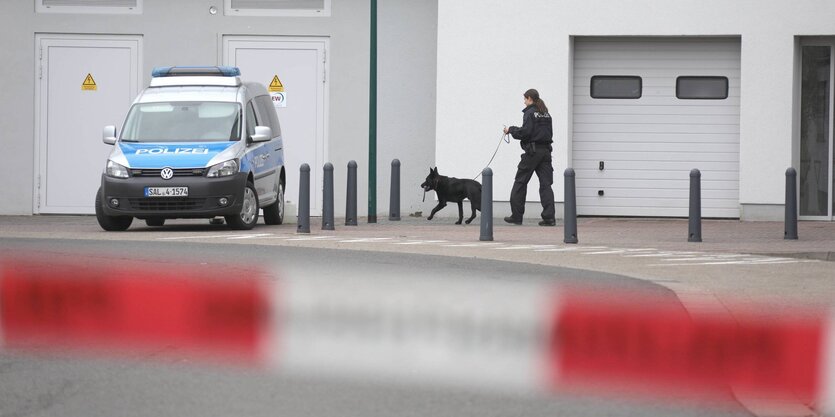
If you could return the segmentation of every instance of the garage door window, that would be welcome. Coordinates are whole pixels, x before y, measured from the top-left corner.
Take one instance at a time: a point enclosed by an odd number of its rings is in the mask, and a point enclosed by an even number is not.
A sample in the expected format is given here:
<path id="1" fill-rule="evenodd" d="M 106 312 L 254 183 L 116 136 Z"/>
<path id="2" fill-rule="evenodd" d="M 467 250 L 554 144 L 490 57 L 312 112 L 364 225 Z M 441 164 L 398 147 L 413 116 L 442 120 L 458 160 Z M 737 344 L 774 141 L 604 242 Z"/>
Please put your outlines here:
<path id="1" fill-rule="evenodd" d="M 637 99 L 642 97 L 642 78 L 638 76 L 594 76 L 591 78 L 590 91 L 591 97 L 595 99 Z"/>
<path id="2" fill-rule="evenodd" d="M 676 97 L 679 99 L 715 99 L 719 100 L 728 98 L 728 78 L 720 76 L 712 76 L 708 77 L 702 76 L 679 76 L 676 81 Z"/>

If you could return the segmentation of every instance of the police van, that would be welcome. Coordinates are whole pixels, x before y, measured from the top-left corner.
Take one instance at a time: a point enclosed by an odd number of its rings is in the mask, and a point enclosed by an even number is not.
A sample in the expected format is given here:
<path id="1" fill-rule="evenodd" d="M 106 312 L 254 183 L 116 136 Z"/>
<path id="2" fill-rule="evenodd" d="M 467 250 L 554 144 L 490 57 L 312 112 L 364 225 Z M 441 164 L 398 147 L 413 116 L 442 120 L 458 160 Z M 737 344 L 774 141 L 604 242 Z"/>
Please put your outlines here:
<path id="1" fill-rule="evenodd" d="M 95 210 L 99 225 L 107 231 L 121 231 L 129 228 L 134 218 L 143 219 L 148 226 L 162 226 L 167 219 L 184 218 L 211 218 L 222 216 L 232 229 L 247 230 L 255 227 L 262 209 L 265 224 L 275 225 L 283 223 L 285 178 L 283 144 L 279 122 L 271 98 L 263 85 L 241 81 L 239 68 L 234 67 L 165 67 L 153 69 L 151 84 L 142 91 L 131 106 L 120 134 L 113 125 L 103 129 L 103 142 L 114 146 L 101 177 L 101 186 L 95 197 Z"/>

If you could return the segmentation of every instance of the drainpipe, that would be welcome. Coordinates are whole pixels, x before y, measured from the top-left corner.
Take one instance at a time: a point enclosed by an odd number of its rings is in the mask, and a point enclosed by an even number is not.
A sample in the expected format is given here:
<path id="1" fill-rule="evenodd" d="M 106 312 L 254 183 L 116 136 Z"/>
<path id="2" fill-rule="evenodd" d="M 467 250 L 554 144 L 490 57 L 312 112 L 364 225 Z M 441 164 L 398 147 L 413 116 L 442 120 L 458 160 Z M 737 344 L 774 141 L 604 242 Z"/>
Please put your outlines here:
<path id="1" fill-rule="evenodd" d="M 377 217 L 376 200 L 377 194 L 376 178 L 377 126 L 377 0 L 370 0 L 370 69 L 369 92 L 369 131 L 368 150 L 369 154 L 368 171 L 368 223 L 377 223 Z"/>

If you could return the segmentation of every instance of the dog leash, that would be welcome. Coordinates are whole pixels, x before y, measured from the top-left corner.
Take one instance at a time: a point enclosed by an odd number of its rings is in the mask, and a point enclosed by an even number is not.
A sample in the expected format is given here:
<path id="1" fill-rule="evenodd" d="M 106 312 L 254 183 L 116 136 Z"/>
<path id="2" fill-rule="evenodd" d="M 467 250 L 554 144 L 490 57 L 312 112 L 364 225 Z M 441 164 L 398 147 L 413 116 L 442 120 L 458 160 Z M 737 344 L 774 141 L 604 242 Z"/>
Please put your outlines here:
<path id="1" fill-rule="evenodd" d="M 503 141 L 508 144 L 510 143 L 510 137 L 509 133 L 503 133 L 496 147 L 496 148 L 489 161 L 485 168 L 489 167 L 492 162 L 497 154 L 502 142 Z M 479 172 L 474 178 L 473 176 L 473 180 L 477 179 L 478 177 L 482 175 L 482 172 Z M 424 198 L 425 200 L 425 195 Z"/>

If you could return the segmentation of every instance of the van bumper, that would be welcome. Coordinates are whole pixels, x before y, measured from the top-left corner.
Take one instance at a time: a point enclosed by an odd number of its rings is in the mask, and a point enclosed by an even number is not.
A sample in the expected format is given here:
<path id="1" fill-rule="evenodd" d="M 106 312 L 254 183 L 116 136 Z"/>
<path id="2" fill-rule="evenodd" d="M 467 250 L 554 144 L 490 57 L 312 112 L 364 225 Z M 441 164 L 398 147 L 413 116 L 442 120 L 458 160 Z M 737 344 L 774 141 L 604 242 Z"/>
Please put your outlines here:
<path id="1" fill-rule="evenodd" d="M 125 179 L 113 178 L 103 174 L 101 180 L 103 213 L 112 216 L 130 216 L 142 219 L 149 218 L 209 218 L 217 216 L 240 214 L 243 203 L 243 196 L 248 177 L 246 173 L 239 173 L 231 176 L 219 178 L 209 178 L 201 176 L 189 177 L 175 177 L 169 181 L 160 178 L 132 177 Z M 145 197 L 145 187 L 188 187 L 188 197 Z M 227 205 L 221 205 L 221 198 L 227 198 Z M 112 203 L 113 198 L 118 201 L 118 206 Z"/>

